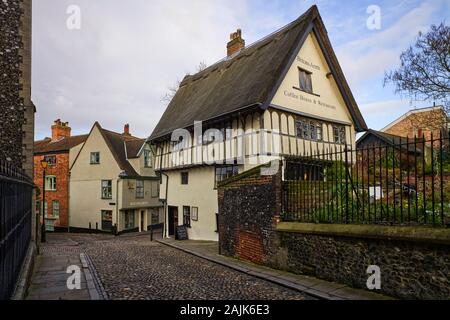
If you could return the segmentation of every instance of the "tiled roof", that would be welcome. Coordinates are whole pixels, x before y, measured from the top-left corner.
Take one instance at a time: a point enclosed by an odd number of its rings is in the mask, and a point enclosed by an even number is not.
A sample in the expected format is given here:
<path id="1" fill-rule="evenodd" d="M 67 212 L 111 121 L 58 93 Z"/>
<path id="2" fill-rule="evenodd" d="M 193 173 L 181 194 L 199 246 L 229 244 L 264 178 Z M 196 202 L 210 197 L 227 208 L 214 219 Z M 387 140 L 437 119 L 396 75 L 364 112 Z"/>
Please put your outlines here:
<path id="1" fill-rule="evenodd" d="M 131 159 L 139 157 L 139 152 L 146 141 L 145 139 L 139 139 L 135 140 L 125 141 L 126 147 L 126 154 L 128 159 Z"/>
<path id="2" fill-rule="evenodd" d="M 134 169 L 127 159 L 127 154 L 125 148 L 126 144 L 134 145 L 141 144 L 141 147 L 145 142 L 145 140 L 129 135 L 125 135 L 104 129 L 97 123 L 101 133 L 105 140 L 121 170 L 125 171 L 128 176 L 138 176 L 138 173 Z"/>
<path id="3" fill-rule="evenodd" d="M 37 141 L 34 142 L 34 154 L 58 153 L 59 152 L 68 152 L 72 148 L 85 142 L 88 136 L 89 135 L 80 135 L 78 136 L 74 136 L 61 139 L 57 141 L 52 141 L 50 137 L 43 140 Z"/>

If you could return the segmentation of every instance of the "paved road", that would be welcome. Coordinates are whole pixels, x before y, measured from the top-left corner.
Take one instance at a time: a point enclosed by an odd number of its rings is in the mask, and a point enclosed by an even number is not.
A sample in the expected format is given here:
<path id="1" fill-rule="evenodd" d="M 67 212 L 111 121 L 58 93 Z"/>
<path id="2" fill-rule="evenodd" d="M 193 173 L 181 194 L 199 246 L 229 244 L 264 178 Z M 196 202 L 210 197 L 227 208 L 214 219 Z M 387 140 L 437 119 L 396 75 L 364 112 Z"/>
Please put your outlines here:
<path id="1" fill-rule="evenodd" d="M 96 268 L 97 273 L 110 299 L 149 299 L 156 300 L 215 299 L 228 300 L 232 299 L 259 300 L 296 300 L 313 299 L 306 295 L 248 275 L 238 272 L 155 242 L 150 242 L 148 238 L 143 236 L 113 238 L 108 236 L 65 235 L 77 243 L 90 257 Z"/>

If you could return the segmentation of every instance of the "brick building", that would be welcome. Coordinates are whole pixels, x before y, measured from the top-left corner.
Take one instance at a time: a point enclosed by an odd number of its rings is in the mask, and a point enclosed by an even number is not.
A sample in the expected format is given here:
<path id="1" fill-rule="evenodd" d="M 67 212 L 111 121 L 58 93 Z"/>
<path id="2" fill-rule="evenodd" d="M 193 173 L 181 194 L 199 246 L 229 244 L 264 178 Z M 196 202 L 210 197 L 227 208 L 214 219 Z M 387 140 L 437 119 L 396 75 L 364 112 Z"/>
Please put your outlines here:
<path id="1" fill-rule="evenodd" d="M 46 205 L 44 206 L 47 222 L 51 229 L 69 228 L 69 169 L 80 149 L 88 135 L 71 136 L 71 129 L 67 123 L 56 120 L 51 128 L 52 133 L 52 137 L 39 141 L 35 141 L 34 164 L 34 181 L 41 191 L 38 196 L 39 203 L 42 203 L 43 171 L 41 161 L 45 159 L 48 164 L 46 171 L 46 180 L 45 184 L 46 194 Z"/>
<path id="2" fill-rule="evenodd" d="M 411 138 L 418 137 L 425 137 L 425 140 L 431 140 L 431 134 L 433 133 L 434 138 L 439 137 L 441 130 L 448 131 L 449 127 L 449 119 L 443 107 L 437 106 L 412 110 L 397 119 L 381 130 L 383 132 L 388 134 Z"/>

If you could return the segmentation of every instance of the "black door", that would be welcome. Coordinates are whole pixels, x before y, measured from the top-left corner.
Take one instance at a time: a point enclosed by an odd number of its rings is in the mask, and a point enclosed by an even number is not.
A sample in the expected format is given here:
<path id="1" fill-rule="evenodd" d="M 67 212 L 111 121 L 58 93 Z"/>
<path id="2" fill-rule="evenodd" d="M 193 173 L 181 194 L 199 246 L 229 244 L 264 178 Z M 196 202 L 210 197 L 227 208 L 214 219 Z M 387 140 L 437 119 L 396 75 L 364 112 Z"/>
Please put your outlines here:
<path id="1" fill-rule="evenodd" d="M 168 209 L 168 218 L 169 232 L 169 236 L 174 236 L 175 234 L 176 227 L 178 226 L 178 208 L 169 206 Z"/>

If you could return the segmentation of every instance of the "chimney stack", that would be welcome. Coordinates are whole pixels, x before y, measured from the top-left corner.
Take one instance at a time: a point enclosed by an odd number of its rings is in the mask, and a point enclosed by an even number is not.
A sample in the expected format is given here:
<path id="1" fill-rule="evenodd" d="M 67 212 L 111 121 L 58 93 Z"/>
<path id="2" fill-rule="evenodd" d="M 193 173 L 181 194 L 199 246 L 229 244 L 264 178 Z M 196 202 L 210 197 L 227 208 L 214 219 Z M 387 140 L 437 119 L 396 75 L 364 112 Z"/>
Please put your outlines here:
<path id="1" fill-rule="evenodd" d="M 230 40 L 227 45 L 227 56 L 230 57 L 237 53 L 243 49 L 245 48 L 245 41 L 242 37 L 242 33 L 241 29 L 237 29 L 237 31 L 235 32 L 230 34 Z"/>
<path id="2" fill-rule="evenodd" d="M 129 124 L 125 124 L 124 126 L 124 130 L 123 135 L 128 136 L 130 136 L 130 132 L 129 128 L 130 130 L 130 126 Z"/>
<path id="3" fill-rule="evenodd" d="M 58 119 L 54 121 L 54 123 L 51 128 L 52 132 L 52 141 L 56 141 L 60 140 L 64 138 L 67 138 L 71 136 L 71 129 L 68 122 L 63 122 L 62 123 L 60 119 Z"/>

